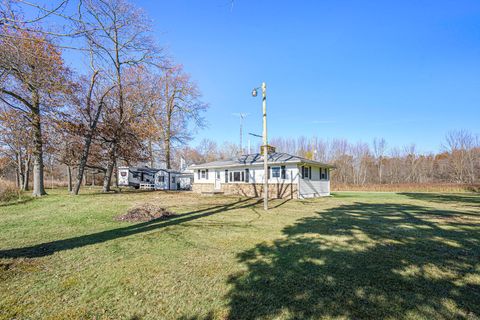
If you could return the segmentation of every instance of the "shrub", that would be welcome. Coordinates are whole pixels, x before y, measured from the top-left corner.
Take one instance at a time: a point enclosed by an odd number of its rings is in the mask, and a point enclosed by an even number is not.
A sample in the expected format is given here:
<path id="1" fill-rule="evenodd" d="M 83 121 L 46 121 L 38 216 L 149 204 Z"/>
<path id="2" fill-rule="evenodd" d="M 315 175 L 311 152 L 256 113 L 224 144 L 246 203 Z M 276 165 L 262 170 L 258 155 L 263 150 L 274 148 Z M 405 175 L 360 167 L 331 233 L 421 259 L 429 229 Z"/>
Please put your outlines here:
<path id="1" fill-rule="evenodd" d="M 0 202 L 5 202 L 10 201 L 15 199 L 19 199 L 20 193 L 18 189 L 15 185 L 15 184 L 9 181 L 4 180 L 0 179 Z"/>

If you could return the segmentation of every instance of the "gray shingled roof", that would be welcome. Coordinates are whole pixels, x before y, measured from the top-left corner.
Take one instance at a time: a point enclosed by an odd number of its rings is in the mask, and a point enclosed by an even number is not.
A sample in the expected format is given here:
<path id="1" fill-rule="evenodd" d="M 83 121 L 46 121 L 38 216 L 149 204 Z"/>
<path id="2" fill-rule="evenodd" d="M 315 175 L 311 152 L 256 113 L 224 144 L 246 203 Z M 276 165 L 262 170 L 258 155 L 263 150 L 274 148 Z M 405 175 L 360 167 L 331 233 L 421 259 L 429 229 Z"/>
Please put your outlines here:
<path id="1" fill-rule="evenodd" d="M 223 167 L 228 167 L 248 165 L 258 165 L 263 164 L 263 155 L 259 153 L 244 155 L 239 157 L 227 160 L 221 160 L 195 165 L 189 166 L 189 169 L 218 168 Z M 293 163 L 306 164 L 317 165 L 319 166 L 333 168 L 333 166 L 328 164 L 315 161 L 304 158 L 298 156 L 292 155 L 285 153 L 276 152 L 268 155 L 268 164 L 282 164 Z"/>

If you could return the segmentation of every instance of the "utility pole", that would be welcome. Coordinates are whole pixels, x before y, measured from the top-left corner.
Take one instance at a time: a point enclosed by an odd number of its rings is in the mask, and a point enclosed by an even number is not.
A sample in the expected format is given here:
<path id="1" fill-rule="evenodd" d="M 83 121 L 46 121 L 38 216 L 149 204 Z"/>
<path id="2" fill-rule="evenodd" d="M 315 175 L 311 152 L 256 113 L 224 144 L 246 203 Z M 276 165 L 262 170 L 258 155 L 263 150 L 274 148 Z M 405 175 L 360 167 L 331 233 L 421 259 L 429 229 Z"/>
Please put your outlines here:
<path id="1" fill-rule="evenodd" d="M 264 169 L 264 210 L 268 210 L 268 149 L 267 126 L 266 102 L 266 84 L 267 83 L 263 82 L 261 87 L 262 91 L 262 97 L 263 119 L 263 147 Z M 252 92 L 252 96 L 255 97 L 257 96 L 257 87 Z"/>
<path id="2" fill-rule="evenodd" d="M 268 154 L 268 148 L 267 129 L 267 125 L 266 102 L 266 84 L 264 81 L 262 84 L 262 96 L 263 118 L 263 137 L 264 151 L 263 149 L 264 157 L 264 210 L 268 210 Z"/>
<path id="3" fill-rule="evenodd" d="M 244 150 L 243 149 L 243 122 L 246 117 L 246 116 L 250 115 L 247 113 L 235 113 L 232 115 L 237 116 L 240 118 L 240 129 L 239 142 L 239 146 L 241 154 L 243 154 Z"/>

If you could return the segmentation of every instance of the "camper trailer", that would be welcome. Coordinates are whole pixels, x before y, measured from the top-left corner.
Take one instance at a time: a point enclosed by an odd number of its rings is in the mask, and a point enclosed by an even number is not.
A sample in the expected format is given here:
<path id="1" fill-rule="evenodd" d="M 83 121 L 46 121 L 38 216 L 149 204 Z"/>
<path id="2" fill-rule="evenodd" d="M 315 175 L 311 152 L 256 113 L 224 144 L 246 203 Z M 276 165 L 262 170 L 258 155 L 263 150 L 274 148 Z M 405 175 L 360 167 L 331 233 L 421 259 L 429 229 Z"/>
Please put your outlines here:
<path id="1" fill-rule="evenodd" d="M 145 188 L 159 190 L 190 190 L 193 177 L 193 174 L 187 173 L 182 173 L 177 171 L 166 169 L 157 169 L 145 167 L 120 167 L 118 171 L 118 176 L 119 186 L 127 186 L 137 188 Z"/>
<path id="2" fill-rule="evenodd" d="M 153 185 L 155 181 L 155 174 L 160 170 L 146 167 L 119 167 L 118 172 L 118 186 L 124 186 L 133 187 L 137 189 L 144 184 L 149 184 Z"/>

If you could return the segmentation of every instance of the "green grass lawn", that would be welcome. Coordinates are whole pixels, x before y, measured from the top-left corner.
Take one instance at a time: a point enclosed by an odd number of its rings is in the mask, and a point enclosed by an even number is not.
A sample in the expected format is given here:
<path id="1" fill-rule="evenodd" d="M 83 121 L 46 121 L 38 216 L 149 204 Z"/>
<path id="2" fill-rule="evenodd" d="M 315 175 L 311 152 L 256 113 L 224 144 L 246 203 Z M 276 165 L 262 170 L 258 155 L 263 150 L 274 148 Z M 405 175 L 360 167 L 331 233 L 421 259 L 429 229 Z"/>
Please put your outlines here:
<path id="1" fill-rule="evenodd" d="M 117 194 L 88 193 L 74 198 L 62 190 L 53 190 L 48 197 L 0 206 L 0 318 L 9 319 L 329 319 L 477 319 L 480 315 L 480 195 L 471 194 L 395 193 L 336 193 L 333 197 L 300 201 L 275 200 L 270 204 L 275 208 L 265 213 L 259 200 L 234 197 L 203 197 L 190 193 L 132 192 Z M 174 218 L 141 223 L 118 222 L 113 219 L 132 206 L 144 202 L 158 203 L 177 213 Z"/>

